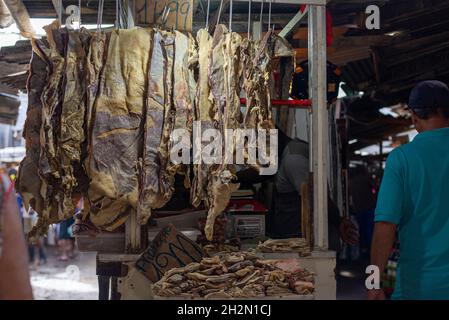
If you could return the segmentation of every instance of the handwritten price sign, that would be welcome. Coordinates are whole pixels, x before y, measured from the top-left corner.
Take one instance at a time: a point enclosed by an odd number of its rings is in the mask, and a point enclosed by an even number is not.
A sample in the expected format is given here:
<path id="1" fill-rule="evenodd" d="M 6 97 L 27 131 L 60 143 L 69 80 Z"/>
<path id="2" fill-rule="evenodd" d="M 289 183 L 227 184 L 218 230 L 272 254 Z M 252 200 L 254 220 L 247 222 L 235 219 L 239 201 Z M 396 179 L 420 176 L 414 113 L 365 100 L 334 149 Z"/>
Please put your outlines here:
<path id="1" fill-rule="evenodd" d="M 158 24 L 162 24 L 162 16 L 165 10 L 169 10 L 169 11 L 165 25 L 167 27 L 172 27 L 175 29 L 183 31 L 192 31 L 193 9 L 193 0 L 136 0 L 136 14 L 137 24 L 151 25 Z"/>

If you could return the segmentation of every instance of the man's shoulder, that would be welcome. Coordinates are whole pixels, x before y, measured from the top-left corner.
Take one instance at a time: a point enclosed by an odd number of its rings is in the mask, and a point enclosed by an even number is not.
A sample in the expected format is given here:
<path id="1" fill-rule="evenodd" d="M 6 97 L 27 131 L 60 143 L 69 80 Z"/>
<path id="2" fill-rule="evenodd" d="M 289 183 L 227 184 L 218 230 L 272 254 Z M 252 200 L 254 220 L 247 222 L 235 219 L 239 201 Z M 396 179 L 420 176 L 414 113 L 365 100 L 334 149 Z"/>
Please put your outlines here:
<path id="1" fill-rule="evenodd" d="M 409 151 L 407 144 L 406 145 L 402 145 L 397 147 L 391 151 L 387 158 L 387 166 L 391 166 L 400 167 L 406 163 L 407 154 Z"/>
<path id="2" fill-rule="evenodd" d="M 412 154 L 416 154 L 422 147 L 417 141 L 413 140 L 408 143 L 402 145 L 394 149 L 399 155 L 405 158 L 409 155 Z"/>

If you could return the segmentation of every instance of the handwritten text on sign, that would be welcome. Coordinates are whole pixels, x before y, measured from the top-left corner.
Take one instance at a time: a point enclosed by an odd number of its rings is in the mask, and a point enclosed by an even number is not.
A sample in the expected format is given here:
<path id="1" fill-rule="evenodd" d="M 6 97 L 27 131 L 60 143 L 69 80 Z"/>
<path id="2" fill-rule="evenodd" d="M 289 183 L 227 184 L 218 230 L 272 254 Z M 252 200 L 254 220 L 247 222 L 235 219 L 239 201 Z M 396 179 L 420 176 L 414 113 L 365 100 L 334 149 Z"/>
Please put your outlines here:
<path id="1" fill-rule="evenodd" d="M 136 0 L 136 14 L 137 24 L 147 24 L 151 25 L 156 24 L 162 24 L 162 15 L 166 7 L 169 11 L 165 25 L 167 27 L 172 27 L 175 29 L 183 31 L 192 31 L 193 4 L 193 0 Z"/>

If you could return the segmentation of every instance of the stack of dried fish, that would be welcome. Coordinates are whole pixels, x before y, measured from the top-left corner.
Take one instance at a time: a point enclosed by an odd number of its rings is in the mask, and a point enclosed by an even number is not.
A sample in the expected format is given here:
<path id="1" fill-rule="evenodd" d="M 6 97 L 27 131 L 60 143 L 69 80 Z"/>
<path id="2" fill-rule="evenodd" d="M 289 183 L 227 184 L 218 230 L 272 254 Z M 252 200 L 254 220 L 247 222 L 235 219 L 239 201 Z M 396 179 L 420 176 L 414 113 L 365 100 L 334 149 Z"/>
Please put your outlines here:
<path id="1" fill-rule="evenodd" d="M 203 258 L 200 263 L 193 263 L 181 268 L 175 268 L 166 272 L 162 279 L 154 284 L 154 291 L 157 296 L 170 297 L 201 298 L 209 299 L 214 298 L 245 298 L 271 296 L 281 296 L 298 294 L 303 295 L 311 295 L 314 290 L 314 275 L 304 269 L 299 269 L 294 272 L 285 271 L 275 266 L 275 263 L 259 260 L 254 254 L 247 252 L 239 252 L 235 253 L 221 253 L 209 258 Z"/>
<path id="2" fill-rule="evenodd" d="M 260 243 L 257 247 L 257 251 L 258 250 L 265 253 L 285 253 L 292 252 L 297 253 L 301 256 L 306 256 L 310 255 L 310 247 L 305 238 L 290 238 L 288 239 L 270 239 Z"/>

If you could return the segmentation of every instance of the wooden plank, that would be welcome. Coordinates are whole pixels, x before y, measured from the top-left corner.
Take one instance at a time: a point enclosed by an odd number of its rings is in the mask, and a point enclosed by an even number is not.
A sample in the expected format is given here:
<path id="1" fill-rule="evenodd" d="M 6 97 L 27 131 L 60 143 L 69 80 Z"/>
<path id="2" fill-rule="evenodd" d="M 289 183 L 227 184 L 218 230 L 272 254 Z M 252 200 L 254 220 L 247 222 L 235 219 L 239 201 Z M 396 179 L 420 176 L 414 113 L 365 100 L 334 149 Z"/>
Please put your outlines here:
<path id="1" fill-rule="evenodd" d="M 300 40 L 307 40 L 308 38 L 308 27 L 303 27 L 305 28 L 301 28 L 294 34 L 293 39 Z M 333 37 L 335 38 L 342 37 L 349 29 L 348 27 L 342 26 L 332 27 Z"/>
<path id="2" fill-rule="evenodd" d="M 301 21 L 305 18 L 308 13 L 308 8 L 306 7 L 307 8 L 303 11 L 299 10 L 298 12 L 288 23 L 282 30 L 279 34 L 281 37 L 285 38 L 289 36 L 292 32 L 294 32 L 299 25 Z"/>

